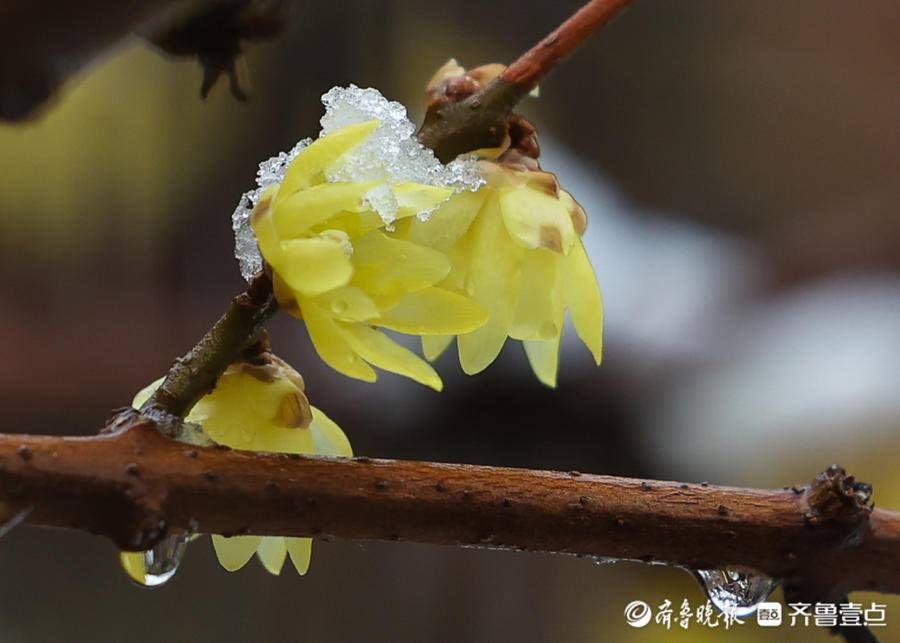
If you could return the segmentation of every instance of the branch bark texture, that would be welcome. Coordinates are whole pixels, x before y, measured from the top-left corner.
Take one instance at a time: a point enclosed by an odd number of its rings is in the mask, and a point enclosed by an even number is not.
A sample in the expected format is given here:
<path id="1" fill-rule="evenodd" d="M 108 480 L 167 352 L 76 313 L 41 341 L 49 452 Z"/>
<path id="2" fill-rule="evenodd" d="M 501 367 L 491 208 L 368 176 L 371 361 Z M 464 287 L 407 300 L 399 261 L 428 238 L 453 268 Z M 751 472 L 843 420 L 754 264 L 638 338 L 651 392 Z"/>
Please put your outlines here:
<path id="1" fill-rule="evenodd" d="M 900 593 L 900 513 L 871 509 L 856 499 L 844 473 L 833 467 L 809 487 L 778 490 L 758 490 L 640 480 L 593 475 L 477 466 L 367 459 L 333 459 L 249 453 L 222 448 L 196 448 L 167 439 L 136 413 L 120 415 L 120 425 L 107 434 L 85 438 L 0 436 L 0 486 L 8 503 L 21 508 L 34 507 L 26 519 L 30 524 L 81 529 L 110 537 L 123 549 L 145 549 L 172 529 L 227 534 L 308 535 L 486 547 L 666 562 L 699 569 L 736 565 L 750 567 L 787 581 L 801 578 L 837 595 L 858 589 Z M 837 492 L 823 494 L 819 482 L 823 477 L 835 482 Z"/>

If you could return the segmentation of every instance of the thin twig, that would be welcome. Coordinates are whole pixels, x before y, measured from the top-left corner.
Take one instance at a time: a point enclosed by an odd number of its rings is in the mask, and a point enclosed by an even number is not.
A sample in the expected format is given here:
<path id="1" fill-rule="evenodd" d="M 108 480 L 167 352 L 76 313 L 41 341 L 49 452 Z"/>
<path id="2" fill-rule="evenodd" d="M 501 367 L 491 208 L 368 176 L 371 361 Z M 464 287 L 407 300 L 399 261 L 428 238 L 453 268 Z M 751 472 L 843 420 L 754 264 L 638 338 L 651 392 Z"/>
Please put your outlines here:
<path id="1" fill-rule="evenodd" d="M 517 103 L 533 89 L 555 66 L 558 62 L 586 40 L 597 29 L 607 23 L 633 0 L 591 0 L 555 30 L 515 61 L 497 78 L 480 91 L 459 102 L 438 104 L 429 109 L 418 135 L 423 144 L 431 148 L 442 162 L 447 162 L 459 155 L 476 149 L 496 147 L 501 144 L 507 133 L 507 118 Z"/>
<path id="2" fill-rule="evenodd" d="M 227 367 L 236 360 L 242 351 L 254 343 L 263 324 L 277 311 L 278 307 L 273 295 L 271 280 L 265 273 L 261 273 L 252 279 L 245 293 L 234 298 L 230 307 L 226 312 L 187 355 L 176 360 L 162 384 L 142 408 L 143 413 L 156 417 L 162 426 L 169 425 L 164 415 L 177 419 L 183 418 L 198 400 L 213 389 L 217 380 Z"/>
<path id="3" fill-rule="evenodd" d="M 587 40 L 596 30 L 603 26 L 630 4 L 632 0 L 592 0 L 585 5 L 546 37 L 506 68 L 500 78 L 516 86 L 520 99 L 533 90 L 539 83 L 559 62 Z"/>

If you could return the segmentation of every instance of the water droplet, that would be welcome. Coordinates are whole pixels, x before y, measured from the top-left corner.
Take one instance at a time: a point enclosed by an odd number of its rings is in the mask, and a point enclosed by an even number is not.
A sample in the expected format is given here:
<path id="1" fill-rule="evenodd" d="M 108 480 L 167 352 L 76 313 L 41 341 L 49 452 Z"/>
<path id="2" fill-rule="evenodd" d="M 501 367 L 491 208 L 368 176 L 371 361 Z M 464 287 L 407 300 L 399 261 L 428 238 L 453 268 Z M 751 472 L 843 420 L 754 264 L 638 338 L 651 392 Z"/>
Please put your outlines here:
<path id="1" fill-rule="evenodd" d="M 593 556 L 592 559 L 595 565 L 605 565 L 612 564 L 618 562 L 618 559 L 613 557 L 597 556 Z"/>
<path id="2" fill-rule="evenodd" d="M 346 313 L 349 307 L 348 301 L 340 299 L 335 299 L 331 304 L 332 312 L 336 315 L 342 315 Z"/>
<path id="3" fill-rule="evenodd" d="M 188 534 L 180 533 L 166 537 L 151 549 L 143 552 L 120 552 L 120 563 L 125 572 L 136 582 L 147 587 L 156 587 L 164 584 L 174 576 L 180 564 L 190 538 Z"/>
<path id="4" fill-rule="evenodd" d="M 775 588 L 776 583 L 773 579 L 763 575 L 731 568 L 710 570 L 697 570 L 696 573 L 704 587 L 711 603 L 721 611 L 727 611 L 737 617 L 747 616 L 755 612 L 760 602 L 764 601 Z"/>

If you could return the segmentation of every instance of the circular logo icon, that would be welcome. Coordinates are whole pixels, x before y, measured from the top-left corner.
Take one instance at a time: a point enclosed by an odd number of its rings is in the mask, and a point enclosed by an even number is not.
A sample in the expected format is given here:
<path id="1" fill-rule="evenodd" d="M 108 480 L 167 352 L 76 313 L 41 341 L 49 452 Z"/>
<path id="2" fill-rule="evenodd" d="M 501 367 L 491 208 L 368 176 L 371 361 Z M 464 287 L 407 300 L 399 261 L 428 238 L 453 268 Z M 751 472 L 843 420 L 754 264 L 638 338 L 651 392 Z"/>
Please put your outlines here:
<path id="1" fill-rule="evenodd" d="M 651 619 L 651 608 L 645 601 L 636 600 L 631 602 L 625 607 L 624 614 L 628 625 L 635 628 L 641 628 L 647 625 Z"/>

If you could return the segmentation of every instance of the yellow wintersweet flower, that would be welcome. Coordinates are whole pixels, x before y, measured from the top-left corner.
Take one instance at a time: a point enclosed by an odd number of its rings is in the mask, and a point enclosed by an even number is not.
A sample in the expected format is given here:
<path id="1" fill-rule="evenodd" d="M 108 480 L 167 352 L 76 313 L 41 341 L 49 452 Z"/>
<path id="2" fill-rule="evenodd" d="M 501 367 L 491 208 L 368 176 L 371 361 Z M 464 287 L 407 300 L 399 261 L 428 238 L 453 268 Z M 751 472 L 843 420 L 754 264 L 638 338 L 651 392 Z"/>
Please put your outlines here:
<path id="1" fill-rule="evenodd" d="M 487 178 L 487 185 L 475 192 L 456 194 L 425 222 L 414 220 L 402 223 L 396 233 L 399 238 L 446 253 L 452 260 L 452 270 L 440 286 L 471 297 L 489 311 L 489 321 L 474 331 L 456 334 L 461 367 L 468 375 L 480 372 L 495 359 L 508 337 L 522 341 L 531 367 L 541 382 L 555 387 L 565 310 L 569 310 L 575 331 L 600 364 L 602 346 L 602 306 L 598 284 L 580 237 L 586 225 L 585 213 L 569 193 L 560 188 L 554 175 L 520 165 L 511 165 L 482 160 L 483 173 Z M 435 359 L 453 340 L 449 337 L 422 337 L 424 353 L 429 360 Z"/>
<path id="2" fill-rule="evenodd" d="M 218 381 L 214 390 L 195 405 L 185 420 L 200 425 L 207 436 L 216 443 L 240 450 L 350 457 L 352 453 L 350 443 L 338 425 L 318 409 L 310 405 L 304 393 L 304 384 L 300 375 L 284 362 L 270 353 L 266 353 L 253 363 L 239 362 L 229 367 Z M 219 562 L 228 572 L 240 569 L 256 553 L 265 568 L 272 574 L 279 574 L 288 554 L 299 574 L 305 574 L 309 568 L 312 538 L 256 536 L 252 535 L 228 537 L 213 534 L 212 540 Z M 123 565 L 132 577 L 142 574 L 142 554 L 122 552 Z M 160 384 L 160 380 L 143 389 L 135 398 L 133 406 L 138 409 Z"/>
<path id="3" fill-rule="evenodd" d="M 347 376 L 370 382 L 377 380 L 373 366 L 408 377 L 439 391 L 442 387 L 441 379 L 428 363 L 375 328 L 422 336 L 467 333 L 483 325 L 487 318 L 486 310 L 462 293 L 436 285 L 448 276 L 452 265 L 445 253 L 385 233 L 386 223 L 373 204 L 386 200 L 392 204 L 393 218 L 399 221 L 436 208 L 454 193 L 451 188 L 411 182 L 361 181 L 332 181 L 346 154 L 361 144 L 380 124 L 375 120 L 343 127 L 322 137 L 301 151 L 293 161 L 280 184 L 269 186 L 261 193 L 250 218 L 262 256 L 271 269 L 276 297 L 284 309 L 304 321 L 316 351 L 328 365 Z"/>

